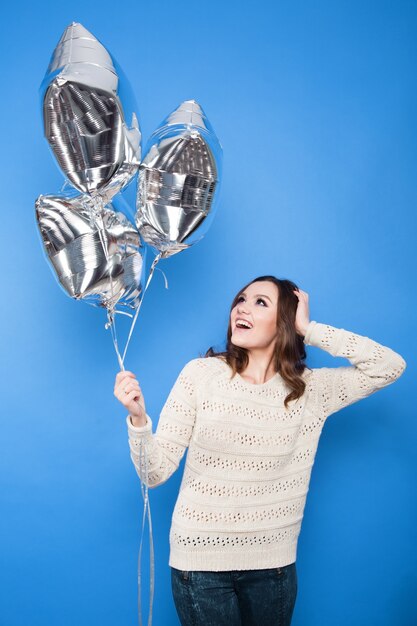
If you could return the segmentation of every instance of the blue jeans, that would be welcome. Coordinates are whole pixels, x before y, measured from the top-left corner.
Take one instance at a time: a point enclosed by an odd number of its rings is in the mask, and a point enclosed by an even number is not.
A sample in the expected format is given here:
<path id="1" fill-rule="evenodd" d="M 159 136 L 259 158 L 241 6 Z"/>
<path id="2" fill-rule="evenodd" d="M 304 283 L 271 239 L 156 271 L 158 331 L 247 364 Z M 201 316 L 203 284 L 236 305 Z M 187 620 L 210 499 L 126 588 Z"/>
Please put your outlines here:
<path id="1" fill-rule="evenodd" d="M 270 569 L 219 571 L 184 571 L 171 567 L 171 580 L 174 602 L 182 626 L 290 626 L 297 593 L 297 578 L 295 563 Z"/>

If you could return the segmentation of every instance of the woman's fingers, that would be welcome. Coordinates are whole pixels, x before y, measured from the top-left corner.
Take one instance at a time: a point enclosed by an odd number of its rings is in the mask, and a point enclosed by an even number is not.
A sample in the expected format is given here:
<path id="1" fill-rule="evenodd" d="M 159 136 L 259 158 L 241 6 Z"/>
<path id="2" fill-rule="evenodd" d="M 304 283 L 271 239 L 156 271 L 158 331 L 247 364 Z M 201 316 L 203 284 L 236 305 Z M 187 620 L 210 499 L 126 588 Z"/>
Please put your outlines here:
<path id="1" fill-rule="evenodd" d="M 135 378 L 134 380 L 129 378 L 128 380 L 123 380 L 115 386 L 114 391 L 114 395 L 120 400 L 130 392 L 133 391 L 139 396 L 140 396 L 142 392 L 138 382 Z"/>
<path id="2" fill-rule="evenodd" d="M 116 390 L 118 387 L 123 388 L 128 382 L 135 381 L 137 382 L 135 375 L 131 372 L 127 371 L 121 371 L 123 372 L 119 372 L 116 376 L 114 389 Z"/>
<path id="3" fill-rule="evenodd" d="M 130 409 L 134 409 L 138 410 L 138 400 L 140 399 L 140 395 L 135 388 L 127 393 L 123 393 L 116 397 L 122 404 L 125 408 Z"/>
<path id="4" fill-rule="evenodd" d="M 128 410 L 131 415 L 138 416 L 143 415 L 146 411 L 145 406 L 143 401 L 143 397 L 139 397 L 137 390 L 133 390 L 124 395 L 123 404 Z"/>
<path id="5" fill-rule="evenodd" d="M 135 390 L 138 395 L 142 394 L 141 393 L 141 390 L 137 382 L 130 382 L 126 385 L 120 390 L 121 392 L 126 394 L 133 390 Z"/>
<path id="6" fill-rule="evenodd" d="M 135 376 L 132 372 L 125 370 L 117 373 L 115 380 L 116 385 L 127 378 L 135 378 Z"/>
<path id="7" fill-rule="evenodd" d="M 296 296 L 300 296 L 306 298 L 307 300 L 309 296 L 308 293 L 300 289 L 296 290 L 293 290 L 293 292 Z"/>
<path id="8" fill-rule="evenodd" d="M 119 371 L 116 376 L 116 380 L 121 380 L 127 376 L 134 377 L 135 377 L 134 373 L 130 371 L 126 370 L 122 370 L 124 371 Z"/>
<path id="9" fill-rule="evenodd" d="M 114 391 L 115 396 L 129 412 L 131 415 L 138 416 L 143 415 L 146 410 L 143 395 L 139 384 L 134 374 L 129 371 L 125 370 L 117 373 L 116 377 Z"/>
<path id="10" fill-rule="evenodd" d="M 122 399 L 131 392 L 134 391 L 139 398 L 142 394 L 140 387 L 138 385 L 130 384 L 128 386 L 124 387 L 123 388 L 119 386 L 119 387 L 115 389 L 114 394 L 118 399 Z"/>
<path id="11" fill-rule="evenodd" d="M 137 390 L 131 390 L 131 391 L 125 394 L 125 401 L 128 405 L 132 400 L 134 400 L 138 399 L 138 395 Z"/>

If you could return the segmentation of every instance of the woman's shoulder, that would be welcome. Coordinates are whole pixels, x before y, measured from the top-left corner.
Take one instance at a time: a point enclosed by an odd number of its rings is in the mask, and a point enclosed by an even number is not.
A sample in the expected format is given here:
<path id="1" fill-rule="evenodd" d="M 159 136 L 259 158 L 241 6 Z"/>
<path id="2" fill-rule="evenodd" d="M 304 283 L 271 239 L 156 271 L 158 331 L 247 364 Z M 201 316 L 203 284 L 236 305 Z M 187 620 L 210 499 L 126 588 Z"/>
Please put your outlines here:
<path id="1" fill-rule="evenodd" d="M 196 367 L 204 368 L 213 367 L 217 367 L 221 364 L 227 364 L 226 358 L 222 355 L 214 355 L 212 356 L 200 356 L 192 359 L 187 363 L 192 363 Z"/>
<path id="2" fill-rule="evenodd" d="M 196 357 L 187 362 L 184 369 L 186 369 L 190 373 L 194 373 L 198 377 L 203 377 L 206 372 L 212 374 L 218 371 L 224 371 L 225 367 L 229 367 L 225 358 L 219 355 L 211 356 Z"/>

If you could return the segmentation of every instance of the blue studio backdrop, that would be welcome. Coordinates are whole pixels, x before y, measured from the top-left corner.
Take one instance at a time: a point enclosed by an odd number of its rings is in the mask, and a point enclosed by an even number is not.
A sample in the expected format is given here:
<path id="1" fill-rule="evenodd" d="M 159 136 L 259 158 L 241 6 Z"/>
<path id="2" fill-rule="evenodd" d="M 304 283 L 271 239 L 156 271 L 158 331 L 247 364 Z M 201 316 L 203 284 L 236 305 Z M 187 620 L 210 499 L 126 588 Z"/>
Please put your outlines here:
<path id="1" fill-rule="evenodd" d="M 416 623 L 416 412 L 414 403 L 416 306 L 415 279 L 417 127 L 416 102 L 417 6 L 409 1 L 229 2 L 114 2 L 31 3 L 25 1 L 3 7 L 1 25 L 2 77 L 0 170 L 2 179 L 2 326 L 0 497 L 0 622 L 6 626 L 93 626 L 132 626 L 137 623 L 137 566 L 143 507 L 140 483 L 129 457 L 125 412 L 112 393 L 118 366 L 103 310 L 70 299 L 59 286 L 43 254 L 35 220 L 34 201 L 38 195 L 58 192 L 64 181 L 43 136 L 38 90 L 53 50 L 67 24 L 79 21 L 105 45 L 122 67 L 136 95 L 144 141 L 168 113 L 188 98 L 201 103 L 224 148 L 222 187 L 216 217 L 202 242 L 158 264 L 168 277 L 168 290 L 161 272 L 156 272 L 144 299 L 125 365 L 137 375 L 155 428 L 161 408 L 183 365 L 212 346 L 223 349 L 232 297 L 248 280 L 267 273 L 290 279 L 309 294 L 311 319 L 363 334 L 401 353 L 408 367 L 398 382 L 330 417 L 324 427 L 314 465 L 297 554 L 298 590 L 293 626 L 411 626 Z M 149 492 L 155 547 L 154 626 L 178 626 L 170 585 L 168 532 L 186 457 L 167 483 Z M 149 587 L 149 537 L 146 525 L 142 558 L 143 615 L 146 623 Z M 307 363 L 312 367 L 347 365 L 346 361 L 309 346 Z"/>

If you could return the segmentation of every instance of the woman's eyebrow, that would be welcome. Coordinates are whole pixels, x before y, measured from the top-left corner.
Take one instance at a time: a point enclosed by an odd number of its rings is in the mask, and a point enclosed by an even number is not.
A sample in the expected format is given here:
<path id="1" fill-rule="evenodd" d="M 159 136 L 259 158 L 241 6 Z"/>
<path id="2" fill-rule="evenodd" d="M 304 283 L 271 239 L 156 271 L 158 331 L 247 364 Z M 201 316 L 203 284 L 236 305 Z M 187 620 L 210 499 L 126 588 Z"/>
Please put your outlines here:
<path id="1" fill-rule="evenodd" d="M 254 298 L 255 297 L 261 296 L 266 298 L 270 300 L 271 304 L 272 302 L 273 301 L 269 298 L 270 297 L 264 294 L 255 294 Z M 244 292 L 243 292 L 239 295 L 246 295 L 244 296 L 248 295 Z"/>

